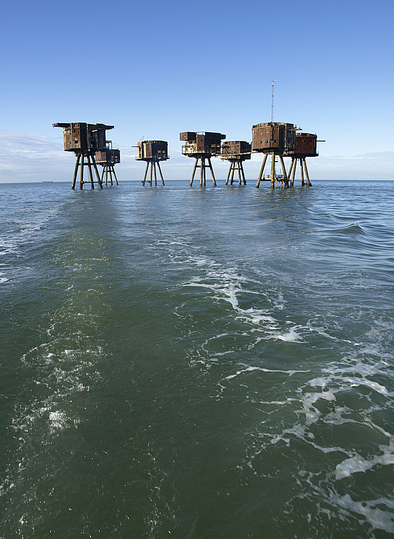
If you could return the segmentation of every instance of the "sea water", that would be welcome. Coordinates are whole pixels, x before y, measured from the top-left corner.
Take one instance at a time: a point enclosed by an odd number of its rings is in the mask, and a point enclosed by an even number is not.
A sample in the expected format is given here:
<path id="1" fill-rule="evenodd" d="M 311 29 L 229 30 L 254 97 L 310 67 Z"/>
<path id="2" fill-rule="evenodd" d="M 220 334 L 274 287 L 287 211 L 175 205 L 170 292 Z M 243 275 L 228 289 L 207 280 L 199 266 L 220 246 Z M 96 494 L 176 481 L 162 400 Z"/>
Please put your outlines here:
<path id="1" fill-rule="evenodd" d="M 0 534 L 1 538 L 88 537 L 162 538 L 393 537 L 394 533 L 394 331 L 394 182 L 319 181 L 312 187 L 276 188 L 247 186 L 189 187 L 187 182 L 172 182 L 163 187 L 142 187 L 140 182 L 121 182 L 119 186 L 73 192 L 66 183 L 4 184 L 0 186 L 1 235 L 0 258 L 1 375 L 0 380 Z"/>

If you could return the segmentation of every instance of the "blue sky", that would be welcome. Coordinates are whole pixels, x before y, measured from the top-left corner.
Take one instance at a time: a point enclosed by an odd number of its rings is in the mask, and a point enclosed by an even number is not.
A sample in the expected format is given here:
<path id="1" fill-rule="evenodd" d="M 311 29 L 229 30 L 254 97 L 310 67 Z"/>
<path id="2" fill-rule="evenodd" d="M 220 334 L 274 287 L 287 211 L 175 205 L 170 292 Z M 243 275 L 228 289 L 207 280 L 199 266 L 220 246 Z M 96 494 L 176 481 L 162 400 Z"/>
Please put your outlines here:
<path id="1" fill-rule="evenodd" d="M 135 160 L 136 151 L 133 147 L 141 138 L 168 140 L 171 158 L 162 168 L 166 179 L 190 179 L 193 161 L 181 155 L 180 131 L 218 131 L 226 134 L 228 140 L 251 140 L 251 125 L 271 120 L 271 80 L 275 80 L 274 120 L 293 123 L 327 141 L 319 145 L 319 156 L 308 163 L 311 179 L 394 179 L 394 137 L 392 125 L 394 116 L 394 0 L 388 0 L 242 1 L 202 0 L 198 2 L 152 1 L 42 0 L 16 0 L 3 4 L 0 26 L 1 59 L 0 137 L 3 149 L 0 160 L 0 182 L 14 181 L 71 180 L 75 159 L 74 155 L 63 151 L 62 130 L 51 127 L 54 122 L 102 122 L 116 126 L 107 135 L 121 151 L 121 164 L 116 166 L 119 179 L 139 179 L 143 178 L 144 164 Z M 256 180 L 262 157 L 257 154 L 245 166 L 247 179 Z M 225 178 L 228 165 L 215 158 L 214 165 L 218 179 Z"/>

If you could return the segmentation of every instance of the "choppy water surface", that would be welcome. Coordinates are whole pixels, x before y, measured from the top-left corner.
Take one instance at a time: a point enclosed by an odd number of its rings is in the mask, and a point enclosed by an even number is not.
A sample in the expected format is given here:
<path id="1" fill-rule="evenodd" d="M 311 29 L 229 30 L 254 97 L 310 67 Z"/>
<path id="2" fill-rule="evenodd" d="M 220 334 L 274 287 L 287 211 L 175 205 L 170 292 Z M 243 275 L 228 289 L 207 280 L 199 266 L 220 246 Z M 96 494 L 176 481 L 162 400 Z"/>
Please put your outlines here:
<path id="1" fill-rule="evenodd" d="M 72 193 L 67 184 L 0 185 L 2 230 L 0 244 L 0 279 L 2 343 L 0 388 L 1 396 L 0 506 L 1 510 L 1 537 L 177 537 L 182 538 L 309 537 L 386 537 L 394 535 L 394 398 L 393 345 L 394 225 L 393 214 L 394 182 L 316 182 L 313 188 L 278 189 L 246 187 L 189 188 L 187 182 L 172 182 L 156 189 L 125 181 L 117 187 Z"/>

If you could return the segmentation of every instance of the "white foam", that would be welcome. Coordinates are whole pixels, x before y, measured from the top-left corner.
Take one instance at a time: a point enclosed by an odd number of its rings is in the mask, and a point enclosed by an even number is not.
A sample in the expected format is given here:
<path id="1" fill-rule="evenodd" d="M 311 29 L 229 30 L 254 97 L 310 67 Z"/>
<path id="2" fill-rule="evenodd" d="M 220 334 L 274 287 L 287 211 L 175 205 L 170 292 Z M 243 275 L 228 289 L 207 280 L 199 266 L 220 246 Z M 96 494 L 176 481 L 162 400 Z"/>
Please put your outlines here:
<path id="1" fill-rule="evenodd" d="M 303 340 L 301 336 L 296 332 L 295 328 L 292 328 L 289 332 L 282 334 L 276 335 L 276 340 L 281 340 L 287 342 L 302 342 Z"/>
<path id="2" fill-rule="evenodd" d="M 381 498 L 374 500 L 355 502 L 348 493 L 345 495 L 336 497 L 335 501 L 342 508 L 360 515 L 364 517 L 366 521 L 370 523 L 373 529 L 379 529 L 389 533 L 394 533 L 394 501 L 387 498 Z M 384 511 L 378 507 L 385 507 L 389 510 Z"/>
<path id="3" fill-rule="evenodd" d="M 340 480 L 346 477 L 350 477 L 353 473 L 364 473 L 369 470 L 373 469 L 377 465 L 385 466 L 394 464 L 394 441 L 392 438 L 390 445 L 386 446 L 379 446 L 383 454 L 375 456 L 374 458 L 368 460 L 357 454 L 341 463 L 336 466 L 336 479 Z"/>
<path id="4" fill-rule="evenodd" d="M 52 433 L 57 430 L 63 430 L 71 426 L 71 423 L 67 416 L 64 412 L 59 411 L 49 412 L 50 431 L 52 432 Z M 74 419 L 73 424 L 75 424 L 75 420 Z"/>
<path id="5" fill-rule="evenodd" d="M 349 377 L 344 379 L 345 381 L 349 383 L 352 387 L 363 386 L 370 388 L 379 393 L 387 397 L 394 397 L 394 392 L 389 392 L 386 387 L 365 377 L 359 378 L 353 377 Z"/>
<path id="6" fill-rule="evenodd" d="M 267 373 L 282 373 L 286 374 L 290 376 L 295 375 L 293 374 L 301 372 L 305 372 L 307 371 L 297 370 L 290 370 L 270 369 L 259 367 L 258 367 L 249 366 L 244 369 L 239 370 L 235 373 L 224 378 L 224 380 L 230 380 L 248 372 L 259 371 Z"/>

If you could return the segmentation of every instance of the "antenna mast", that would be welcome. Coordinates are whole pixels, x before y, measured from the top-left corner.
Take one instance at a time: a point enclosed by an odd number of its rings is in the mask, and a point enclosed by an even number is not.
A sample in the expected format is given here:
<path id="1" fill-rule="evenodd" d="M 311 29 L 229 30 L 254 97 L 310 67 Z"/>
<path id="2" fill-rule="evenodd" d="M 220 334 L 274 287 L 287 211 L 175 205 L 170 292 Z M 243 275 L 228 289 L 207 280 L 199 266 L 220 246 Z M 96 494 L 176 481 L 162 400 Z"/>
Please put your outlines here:
<path id="1" fill-rule="evenodd" d="M 271 113 L 271 123 L 273 122 L 274 116 L 274 86 L 275 80 L 271 80 L 272 86 L 272 96 Z"/>

